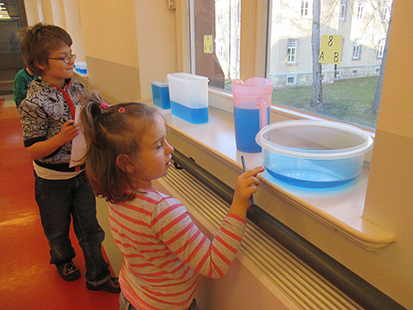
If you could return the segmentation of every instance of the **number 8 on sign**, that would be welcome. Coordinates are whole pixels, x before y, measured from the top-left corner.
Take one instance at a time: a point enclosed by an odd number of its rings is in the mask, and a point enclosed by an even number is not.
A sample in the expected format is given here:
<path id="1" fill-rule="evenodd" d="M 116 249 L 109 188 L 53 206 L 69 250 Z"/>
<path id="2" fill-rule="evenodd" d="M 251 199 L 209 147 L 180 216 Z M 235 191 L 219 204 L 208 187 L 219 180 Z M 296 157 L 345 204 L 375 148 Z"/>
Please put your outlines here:
<path id="1" fill-rule="evenodd" d="M 321 38 L 321 44 L 319 58 L 319 63 L 325 63 L 340 64 L 342 46 L 343 36 L 341 35 L 322 35 Z"/>

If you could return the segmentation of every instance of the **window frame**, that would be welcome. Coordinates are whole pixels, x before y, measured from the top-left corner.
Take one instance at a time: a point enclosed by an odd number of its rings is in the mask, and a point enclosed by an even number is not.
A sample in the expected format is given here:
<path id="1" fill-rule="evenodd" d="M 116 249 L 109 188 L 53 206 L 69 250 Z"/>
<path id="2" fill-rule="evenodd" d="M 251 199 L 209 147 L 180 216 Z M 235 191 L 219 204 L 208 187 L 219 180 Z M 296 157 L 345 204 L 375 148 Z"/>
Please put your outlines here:
<path id="1" fill-rule="evenodd" d="M 384 56 L 384 52 L 386 45 L 386 39 L 382 39 L 380 40 L 379 40 L 377 52 L 377 58 L 383 58 Z"/>
<path id="2" fill-rule="evenodd" d="M 287 65 L 296 64 L 297 64 L 298 46 L 298 39 L 288 39 L 287 42 Z M 295 44 L 292 47 L 291 43 Z"/>
<path id="3" fill-rule="evenodd" d="M 307 18 L 311 17 L 312 14 L 311 13 L 312 6 L 310 6 L 310 0 L 301 0 L 300 13 L 301 18 Z"/>
<path id="4" fill-rule="evenodd" d="M 295 74 L 293 75 L 286 75 L 286 85 L 288 86 L 292 86 L 296 85 L 297 77 L 297 75 Z M 293 82 L 290 83 L 289 81 L 291 81 L 289 80 L 293 79 Z"/>
<path id="5" fill-rule="evenodd" d="M 352 59 L 355 60 L 360 60 L 361 58 L 361 47 L 362 47 L 360 43 L 356 42 L 355 42 L 353 46 Z"/>
<path id="6" fill-rule="evenodd" d="M 340 5 L 339 15 L 339 19 L 344 21 L 346 20 L 347 6 L 347 0 L 341 0 Z"/>
<path id="7" fill-rule="evenodd" d="M 244 81 L 251 77 L 269 77 L 269 69 L 267 65 L 267 56 L 269 49 L 268 39 L 271 35 L 271 31 L 267 28 L 274 5 L 271 0 L 241 0 L 241 37 L 240 60 L 240 79 Z M 182 44 L 177 46 L 178 52 L 178 69 L 185 72 L 194 73 L 191 69 L 190 51 L 189 47 L 190 43 L 188 31 L 190 16 L 188 6 L 180 1 L 178 6 L 177 15 L 177 30 L 178 34 L 177 43 L 182 38 Z M 209 105 L 227 112 L 233 113 L 232 93 L 230 91 L 209 87 Z M 271 123 L 288 119 L 297 119 L 326 120 L 321 117 L 290 109 L 273 105 L 271 108 Z M 375 131 L 363 128 L 367 133 L 373 137 L 375 136 Z M 362 47 L 360 45 L 360 56 L 361 58 Z M 372 159 L 368 157 L 366 161 L 368 162 Z M 242 44 L 242 42 L 248 42 L 248 44 Z M 195 0 L 188 0 L 188 2 Z M 353 60 L 358 61 L 358 59 Z"/>
<path id="8" fill-rule="evenodd" d="M 383 22 L 387 22 L 389 20 L 389 16 L 391 15 L 390 9 L 391 9 L 388 1 L 383 1 L 382 6 L 382 20 Z"/>
<path id="9" fill-rule="evenodd" d="M 364 20 L 365 14 L 365 2 L 364 0 L 360 0 L 358 5 L 357 12 L 357 19 L 360 20 Z"/>

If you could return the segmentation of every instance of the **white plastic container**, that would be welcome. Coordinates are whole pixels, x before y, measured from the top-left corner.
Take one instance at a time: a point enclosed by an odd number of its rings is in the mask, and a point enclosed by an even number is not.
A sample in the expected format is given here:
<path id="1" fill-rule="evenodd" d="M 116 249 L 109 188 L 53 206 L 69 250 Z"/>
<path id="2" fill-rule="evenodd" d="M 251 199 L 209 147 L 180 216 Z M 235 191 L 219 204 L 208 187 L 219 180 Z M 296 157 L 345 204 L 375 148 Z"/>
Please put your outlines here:
<path id="1" fill-rule="evenodd" d="M 362 171 L 365 154 L 373 147 L 373 140 L 367 133 L 353 126 L 333 122 L 297 120 L 298 121 L 287 121 L 274 123 L 263 128 L 256 136 L 257 143 L 262 147 L 263 161 L 264 166 L 269 174 L 282 181 L 292 185 L 310 188 L 325 188 L 343 185 L 355 179 Z"/>
<path id="2" fill-rule="evenodd" d="M 168 82 L 166 81 L 160 82 L 162 81 L 151 81 L 152 93 L 153 97 L 153 101 L 155 105 L 163 109 L 170 109 L 170 102 L 169 91 Z"/>
<path id="3" fill-rule="evenodd" d="M 200 124 L 208 122 L 208 78 L 201 76 L 185 73 L 172 73 L 167 75 L 168 80 L 171 109 L 172 114 L 194 124 Z"/>

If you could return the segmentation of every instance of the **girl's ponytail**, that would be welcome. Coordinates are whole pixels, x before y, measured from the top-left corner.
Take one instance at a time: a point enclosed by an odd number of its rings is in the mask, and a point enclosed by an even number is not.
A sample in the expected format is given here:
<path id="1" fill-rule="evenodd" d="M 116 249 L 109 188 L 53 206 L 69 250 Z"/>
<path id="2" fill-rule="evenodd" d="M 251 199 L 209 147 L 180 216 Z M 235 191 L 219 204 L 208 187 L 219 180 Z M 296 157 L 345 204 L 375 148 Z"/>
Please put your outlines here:
<path id="1" fill-rule="evenodd" d="M 102 176 L 102 172 L 105 171 L 105 165 L 109 162 L 106 157 L 107 156 L 106 152 L 102 152 L 102 145 L 104 147 L 99 140 L 99 136 L 101 136 L 102 127 L 99 120 L 105 109 L 109 107 L 109 105 L 103 102 L 98 92 L 96 91 L 89 91 L 87 95 L 82 98 L 82 106 L 80 116 L 81 129 L 85 138 L 86 146 L 86 150 L 82 159 L 86 164 L 86 172 L 90 183 L 94 189 L 96 195 L 101 195 L 104 191 L 105 185 L 101 183 Z"/>
<path id="2" fill-rule="evenodd" d="M 110 106 L 103 102 L 98 92 L 96 91 L 92 91 L 87 96 L 83 98 L 83 104 L 80 115 L 80 120 L 82 125 L 82 129 L 87 145 L 91 145 L 91 144 L 95 143 L 96 139 L 95 120 L 99 115 L 103 113 L 103 110 Z"/>

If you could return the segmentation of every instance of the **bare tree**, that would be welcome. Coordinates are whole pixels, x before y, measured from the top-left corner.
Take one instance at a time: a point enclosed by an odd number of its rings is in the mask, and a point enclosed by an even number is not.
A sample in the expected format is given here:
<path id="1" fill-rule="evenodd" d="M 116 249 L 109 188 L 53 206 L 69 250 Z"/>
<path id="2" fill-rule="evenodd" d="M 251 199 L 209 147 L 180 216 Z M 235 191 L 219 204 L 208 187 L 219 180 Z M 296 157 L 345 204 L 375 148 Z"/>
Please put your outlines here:
<path id="1" fill-rule="evenodd" d="M 312 83 L 313 89 L 311 106 L 316 109 L 323 107 L 323 97 L 322 74 L 322 68 L 319 62 L 320 45 L 321 9 L 321 0 L 313 0 L 313 13 L 312 36 L 312 57 L 313 77 L 313 81 Z M 383 7 L 382 2 L 377 0 L 369 2 L 374 9 L 374 12 L 371 18 L 367 23 L 373 23 L 381 20 L 382 27 L 387 27 L 386 43 L 384 48 L 382 61 L 380 69 L 379 78 L 373 103 L 372 104 L 371 111 L 377 114 L 379 110 L 381 94 L 382 90 L 387 53 L 387 49 L 391 22 L 391 13 L 388 25 L 383 17 Z M 332 0 L 330 3 L 331 7 L 339 6 L 340 1 Z M 326 18 L 331 20 L 333 14 L 327 15 Z M 393 0 L 390 12 L 393 12 L 394 4 Z M 373 27 L 377 29 L 379 25 Z"/>
<path id="2" fill-rule="evenodd" d="M 313 0 L 313 12 L 312 35 L 312 56 L 313 78 L 312 86 L 313 88 L 312 97 L 312 101 L 311 106 L 316 109 L 322 107 L 323 103 L 323 97 L 322 74 L 322 70 L 321 63 L 319 63 L 320 43 L 320 34 L 321 12 L 321 5 L 320 0 Z"/>
<path id="3" fill-rule="evenodd" d="M 392 18 L 392 14 L 394 7 L 394 2 L 393 0 L 391 8 L 391 12 L 387 30 L 387 33 L 385 47 L 383 53 L 382 64 L 381 62 L 379 77 L 375 94 L 371 109 L 371 113 L 378 114 L 379 109 L 380 105 L 380 101 L 382 89 L 384 78 L 384 73 L 387 55 L 388 44 Z"/>

